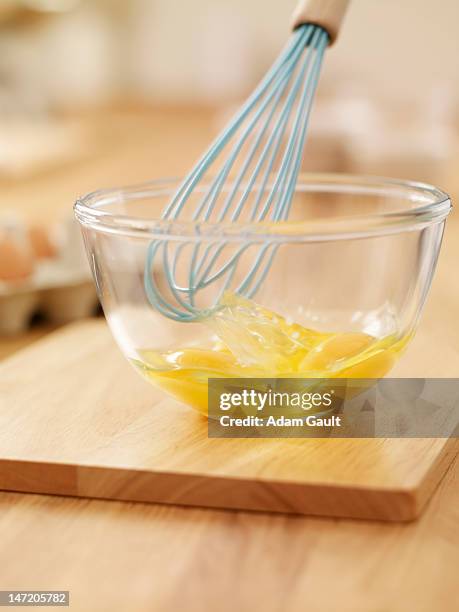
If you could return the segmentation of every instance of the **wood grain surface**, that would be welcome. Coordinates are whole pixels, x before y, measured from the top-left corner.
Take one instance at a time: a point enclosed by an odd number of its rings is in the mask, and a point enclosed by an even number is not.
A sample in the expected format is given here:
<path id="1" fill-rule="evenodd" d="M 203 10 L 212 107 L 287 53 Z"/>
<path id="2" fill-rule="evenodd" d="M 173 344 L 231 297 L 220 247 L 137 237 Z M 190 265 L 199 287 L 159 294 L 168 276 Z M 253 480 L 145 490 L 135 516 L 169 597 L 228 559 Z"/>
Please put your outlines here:
<path id="1" fill-rule="evenodd" d="M 417 517 L 454 457 L 455 445 L 446 439 L 209 439 L 205 419 L 144 382 L 121 355 L 102 320 L 73 325 L 48 337 L 4 362 L 0 369 L 2 392 L 0 400 L 0 489 L 19 491 L 230 508 L 392 520 L 409 520 Z"/>
<path id="2" fill-rule="evenodd" d="M 397 524 L 294 516 L 236 511 L 232 512 L 124 502 L 112 502 L 8 493 L 0 493 L 0 531 L 3 537 L 0 552 L 0 584 L 2 589 L 70 589 L 71 610 L 77 612 L 235 612 L 332 612 L 457 612 L 459 605 L 457 570 L 459 559 L 459 464 L 457 460 L 445 477 L 423 516 L 417 522 Z"/>

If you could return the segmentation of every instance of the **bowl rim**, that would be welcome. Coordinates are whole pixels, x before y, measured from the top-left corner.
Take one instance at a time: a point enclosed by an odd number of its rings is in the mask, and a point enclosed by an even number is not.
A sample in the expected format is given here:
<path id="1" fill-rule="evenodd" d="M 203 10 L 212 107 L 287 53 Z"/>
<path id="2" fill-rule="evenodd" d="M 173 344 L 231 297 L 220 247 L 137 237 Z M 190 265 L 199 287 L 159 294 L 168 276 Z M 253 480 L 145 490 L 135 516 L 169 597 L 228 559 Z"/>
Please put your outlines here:
<path id="1" fill-rule="evenodd" d="M 217 223 L 175 220 L 158 218 L 143 218 L 122 214 L 113 214 L 98 207 L 123 201 L 173 194 L 182 179 L 176 177 L 159 179 L 129 186 L 97 190 L 78 198 L 74 205 L 74 214 L 82 226 L 101 232 L 154 239 L 201 242 L 211 240 L 263 242 L 310 242 L 360 238 L 421 230 L 427 226 L 444 221 L 452 207 L 450 196 L 445 192 L 427 183 L 367 175 L 332 173 L 305 173 L 299 175 L 296 190 L 304 192 L 353 193 L 361 195 L 385 195 L 402 197 L 412 203 L 417 201 L 421 204 L 405 210 L 365 214 L 337 215 L 323 219 L 300 221 L 272 221 L 237 223 L 228 221 Z"/>

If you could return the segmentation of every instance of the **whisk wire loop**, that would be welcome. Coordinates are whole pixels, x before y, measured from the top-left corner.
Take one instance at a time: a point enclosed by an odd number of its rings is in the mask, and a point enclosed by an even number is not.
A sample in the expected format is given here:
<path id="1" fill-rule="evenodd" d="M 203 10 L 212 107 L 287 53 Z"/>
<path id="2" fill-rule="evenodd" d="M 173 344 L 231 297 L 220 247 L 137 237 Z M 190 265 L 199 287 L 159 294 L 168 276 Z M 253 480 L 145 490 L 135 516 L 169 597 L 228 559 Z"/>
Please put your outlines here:
<path id="1" fill-rule="evenodd" d="M 228 218 L 236 224 L 244 213 L 250 222 L 279 222 L 287 219 L 291 209 L 296 182 L 300 171 L 309 118 L 323 58 L 329 39 L 327 32 L 318 26 L 307 24 L 297 28 L 279 57 L 240 110 L 186 177 L 163 213 L 163 219 L 177 220 L 191 206 L 190 197 L 200 196 L 191 217 L 199 233 L 199 223 L 216 222 L 221 223 Z M 257 246 L 255 241 L 246 241 L 223 258 L 229 241 L 215 240 L 206 244 L 185 242 L 173 243 L 166 238 L 152 241 L 147 250 L 144 278 L 145 293 L 150 304 L 163 315 L 178 321 L 195 321 L 207 315 L 218 303 L 225 290 L 230 289 L 249 298 L 255 295 L 268 275 L 279 246 L 269 241 Z M 204 308 L 197 306 L 197 295 L 212 286 L 216 287 L 209 307 Z M 161 291 L 155 278 L 155 262 L 159 259 L 164 275 L 165 289 Z M 223 161 L 213 179 L 205 188 L 200 183 L 219 159 Z M 246 263 L 250 250 L 254 251 L 253 260 L 234 286 L 242 259 Z M 234 180 L 228 180 L 233 168 L 238 166 Z M 178 277 L 187 279 L 179 282 Z"/>

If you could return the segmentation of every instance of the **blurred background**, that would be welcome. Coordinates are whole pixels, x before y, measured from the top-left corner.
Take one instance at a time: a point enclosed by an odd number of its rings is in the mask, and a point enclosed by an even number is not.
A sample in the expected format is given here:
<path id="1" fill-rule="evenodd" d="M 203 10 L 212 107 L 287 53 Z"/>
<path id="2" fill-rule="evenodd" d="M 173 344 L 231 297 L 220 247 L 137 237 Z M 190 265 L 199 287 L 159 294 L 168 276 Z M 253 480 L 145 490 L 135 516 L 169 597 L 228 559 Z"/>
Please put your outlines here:
<path id="1" fill-rule="evenodd" d="M 273 61 L 288 36 L 290 17 L 296 0 L 47 0 L 0 0 L 0 338 L 0 357 L 63 323 L 96 312 L 97 302 L 70 211 L 76 196 L 94 189 L 181 174 L 188 168 Z M 459 1 L 441 0 L 441 10 L 430 0 L 353 0 L 342 36 L 327 56 L 312 118 L 304 165 L 307 170 L 359 172 L 433 182 L 455 196 L 459 193 L 459 36 Z M 459 231 L 453 214 L 448 229 L 452 236 Z"/>

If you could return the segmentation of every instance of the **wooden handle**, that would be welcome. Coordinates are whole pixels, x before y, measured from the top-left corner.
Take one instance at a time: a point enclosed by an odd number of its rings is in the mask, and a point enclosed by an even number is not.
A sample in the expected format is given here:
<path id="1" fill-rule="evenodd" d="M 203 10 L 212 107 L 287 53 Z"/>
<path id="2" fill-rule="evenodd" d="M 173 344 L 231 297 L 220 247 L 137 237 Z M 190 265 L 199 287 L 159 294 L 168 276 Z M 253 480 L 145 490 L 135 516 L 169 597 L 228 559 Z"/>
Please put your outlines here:
<path id="1" fill-rule="evenodd" d="M 300 0 L 296 10 L 293 16 L 293 27 L 294 29 L 303 24 L 309 23 L 320 26 L 328 32 L 330 39 L 330 45 L 333 44 L 337 37 L 343 20 L 347 10 L 350 0 Z"/>

